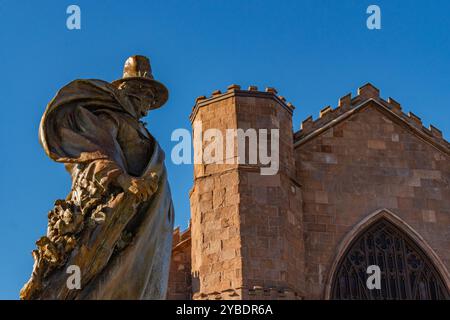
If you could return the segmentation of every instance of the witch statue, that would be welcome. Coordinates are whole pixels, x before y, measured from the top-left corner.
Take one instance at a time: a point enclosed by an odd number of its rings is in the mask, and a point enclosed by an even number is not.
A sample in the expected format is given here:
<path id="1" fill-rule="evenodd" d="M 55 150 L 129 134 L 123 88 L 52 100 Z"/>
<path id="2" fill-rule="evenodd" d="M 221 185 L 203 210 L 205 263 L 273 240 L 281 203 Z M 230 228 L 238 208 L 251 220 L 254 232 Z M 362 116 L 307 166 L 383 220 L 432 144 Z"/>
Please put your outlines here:
<path id="1" fill-rule="evenodd" d="M 20 292 L 21 299 L 164 299 L 168 280 L 174 213 L 164 160 L 164 153 L 155 139 L 140 120 L 150 110 L 161 107 L 168 100 L 168 91 L 164 85 L 153 79 L 149 61 L 145 56 L 132 56 L 126 60 L 122 79 L 110 83 L 100 80 L 75 80 L 62 88 L 48 105 L 42 118 L 39 130 L 39 139 L 46 153 L 52 160 L 63 163 L 73 178 L 71 191 L 65 200 L 57 200 L 53 209 L 49 212 L 47 234 L 36 242 L 38 248 L 33 251 L 34 265 L 31 277 Z"/>

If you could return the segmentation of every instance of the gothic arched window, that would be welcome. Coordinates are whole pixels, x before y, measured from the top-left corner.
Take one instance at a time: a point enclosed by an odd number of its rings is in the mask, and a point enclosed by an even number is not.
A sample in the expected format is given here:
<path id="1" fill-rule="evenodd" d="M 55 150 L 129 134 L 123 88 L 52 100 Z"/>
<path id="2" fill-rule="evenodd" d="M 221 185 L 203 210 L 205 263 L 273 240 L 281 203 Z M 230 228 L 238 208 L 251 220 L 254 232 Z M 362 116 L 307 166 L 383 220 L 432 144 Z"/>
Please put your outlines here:
<path id="1" fill-rule="evenodd" d="M 374 299 L 450 299 L 449 293 L 439 273 L 423 250 L 405 233 L 385 219 L 380 219 L 372 224 L 351 242 L 338 264 L 331 289 L 331 299 L 359 299 L 363 300 Z M 381 271 L 381 289 L 375 289 L 369 290 L 366 284 L 368 278 L 367 269 L 371 265 L 378 265 Z"/>

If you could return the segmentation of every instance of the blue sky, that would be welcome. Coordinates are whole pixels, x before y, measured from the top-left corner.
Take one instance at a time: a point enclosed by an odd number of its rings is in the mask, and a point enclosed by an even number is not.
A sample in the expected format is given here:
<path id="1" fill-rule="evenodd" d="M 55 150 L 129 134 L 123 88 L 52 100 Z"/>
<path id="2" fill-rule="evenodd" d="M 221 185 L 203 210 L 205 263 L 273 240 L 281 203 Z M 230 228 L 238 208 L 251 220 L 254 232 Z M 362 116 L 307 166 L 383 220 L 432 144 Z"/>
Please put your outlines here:
<path id="1" fill-rule="evenodd" d="M 210 94 L 215 89 L 225 89 L 230 84 L 266 86 L 273 86 L 295 106 L 294 129 L 298 129 L 302 120 L 311 115 L 317 117 L 319 110 L 327 105 L 336 106 L 337 99 L 367 82 L 371 82 L 380 89 L 384 98 L 391 96 L 402 104 L 405 111 L 411 111 L 420 116 L 426 125 L 431 123 L 442 130 L 447 139 L 450 133 L 450 37 L 450 2 L 446 0 L 414 1 L 313 0 L 309 1 L 216 0 L 182 1 L 10 1 L 0 0 L 0 56 L 2 76 L 0 80 L 1 101 L 0 134 L 1 157 L 0 208 L 0 299 L 16 299 L 20 289 L 29 277 L 33 261 L 30 253 L 35 247 L 34 242 L 46 232 L 47 214 L 56 199 L 65 197 L 70 187 L 70 178 L 63 166 L 48 159 L 38 143 L 38 125 L 45 107 L 59 88 L 75 78 L 97 78 L 111 81 L 120 77 L 124 60 L 135 53 L 150 56 L 155 77 L 167 85 L 170 91 L 170 99 L 166 106 L 151 113 L 146 119 L 149 128 L 169 155 L 175 143 L 170 141 L 171 132 L 177 128 L 190 128 L 188 117 L 197 96 Z M 190 216 L 188 192 L 192 185 L 192 167 L 188 165 L 175 166 L 168 160 L 167 165 L 176 213 L 176 224 L 186 228 Z M 382 29 L 373 31 L 366 29 L 366 8 L 371 4 L 380 5 L 382 15 Z M 66 27 L 66 9 L 72 3 L 81 7 L 81 30 L 70 31 Z"/>

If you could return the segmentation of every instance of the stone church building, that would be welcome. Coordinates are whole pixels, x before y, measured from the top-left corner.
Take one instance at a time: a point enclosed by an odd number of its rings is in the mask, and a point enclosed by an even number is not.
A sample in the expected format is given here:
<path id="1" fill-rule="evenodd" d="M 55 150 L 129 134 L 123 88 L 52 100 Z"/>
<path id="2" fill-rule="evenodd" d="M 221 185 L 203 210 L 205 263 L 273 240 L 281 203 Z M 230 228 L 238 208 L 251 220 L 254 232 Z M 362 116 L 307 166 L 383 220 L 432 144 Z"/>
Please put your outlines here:
<path id="1" fill-rule="evenodd" d="M 379 90 L 370 84 L 365 84 L 354 98 L 349 94 L 340 98 L 337 108 L 327 107 L 322 110 L 318 119 L 308 118 L 302 122 L 300 130 L 293 130 L 292 119 L 294 107 L 272 88 L 260 92 L 253 86 L 245 90 L 236 85 L 230 86 L 226 92 L 214 91 L 211 97 L 198 97 L 191 115 L 191 121 L 202 121 L 203 130 L 235 128 L 279 129 L 279 172 L 275 175 L 260 175 L 260 165 L 226 164 L 198 164 L 194 166 L 194 183 L 190 192 L 191 214 L 190 226 L 186 231 L 175 230 L 167 299 L 450 299 L 450 145 L 435 126 L 424 127 L 419 117 L 411 112 L 405 115 L 400 104 L 391 98 L 386 100 L 380 97 Z M 378 266 L 381 273 L 381 289 L 368 289 L 366 282 L 370 275 L 366 269 L 372 265 Z"/>

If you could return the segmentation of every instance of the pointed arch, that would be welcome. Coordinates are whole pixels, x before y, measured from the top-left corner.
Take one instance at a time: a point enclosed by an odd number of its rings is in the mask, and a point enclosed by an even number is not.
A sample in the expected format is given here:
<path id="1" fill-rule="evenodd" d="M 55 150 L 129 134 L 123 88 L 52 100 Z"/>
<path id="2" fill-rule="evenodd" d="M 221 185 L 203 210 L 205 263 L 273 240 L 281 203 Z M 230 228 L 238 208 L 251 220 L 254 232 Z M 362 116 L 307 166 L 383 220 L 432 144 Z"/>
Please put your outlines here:
<path id="1" fill-rule="evenodd" d="M 330 268 L 325 289 L 325 299 L 333 299 L 333 286 L 336 280 L 337 274 L 341 265 L 352 247 L 369 229 L 384 221 L 386 225 L 398 230 L 412 245 L 416 247 L 435 271 L 439 281 L 442 281 L 442 285 L 446 291 L 445 294 L 447 298 L 450 293 L 450 275 L 447 269 L 439 257 L 423 238 L 410 226 L 399 217 L 391 211 L 387 209 L 381 209 L 371 214 L 358 223 L 344 238 L 338 248 L 337 254 Z"/>

